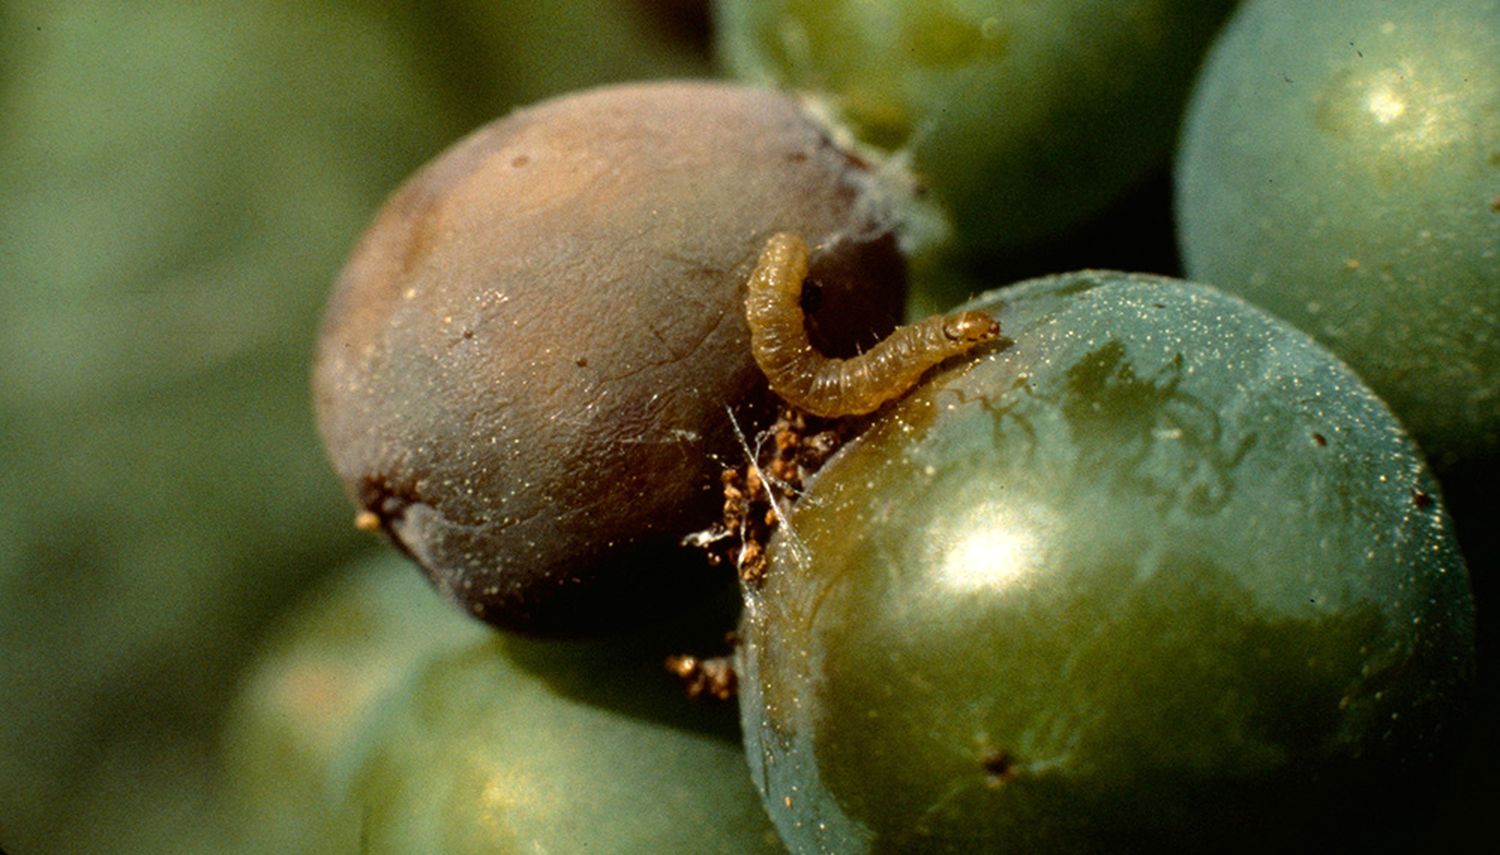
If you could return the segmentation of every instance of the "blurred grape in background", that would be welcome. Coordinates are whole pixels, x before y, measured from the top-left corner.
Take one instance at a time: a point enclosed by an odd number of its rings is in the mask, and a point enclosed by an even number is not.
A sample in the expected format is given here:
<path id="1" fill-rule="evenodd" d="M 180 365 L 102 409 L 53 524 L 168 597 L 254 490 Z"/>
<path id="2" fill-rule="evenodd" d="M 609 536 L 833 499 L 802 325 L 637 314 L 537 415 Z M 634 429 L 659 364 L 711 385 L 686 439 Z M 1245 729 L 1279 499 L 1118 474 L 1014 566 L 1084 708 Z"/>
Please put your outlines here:
<path id="1" fill-rule="evenodd" d="M 704 50 L 631 2 L 453 2 L 399 6 L 357 0 L 303 5 L 264 1 L 154 4 L 20 1 L 0 7 L 0 463 L 0 844 L 18 852 L 217 848 L 206 816 L 209 749 L 235 674 L 255 645 L 258 627 L 312 577 L 372 543 L 357 537 L 313 430 L 307 395 L 307 361 L 331 278 L 373 210 L 406 173 L 458 135 L 517 104 L 589 83 L 704 73 Z"/>
<path id="2" fill-rule="evenodd" d="M 782 851 L 749 776 L 731 705 L 684 704 L 681 686 L 659 663 L 680 638 L 657 635 L 545 642 L 498 634 L 438 598 L 405 558 L 390 550 L 321 582 L 274 624 L 240 687 L 223 734 L 230 839 L 250 852 L 646 852 L 741 853 Z"/>
<path id="3" fill-rule="evenodd" d="M 1120 199 L 1168 158 L 1183 102 L 1202 54 L 1234 0 L 1042 0 L 1023 4 L 1001 0 L 719 0 L 715 5 L 718 50 L 729 70 L 744 79 L 795 88 L 810 95 L 845 122 L 862 141 L 883 152 L 901 151 L 952 231 L 951 252 L 970 261 L 995 259 L 1058 236 Z"/>
<path id="4" fill-rule="evenodd" d="M 1385 0 L 1308 6 L 1294 0 L 1257 0 L 1243 6 L 1212 53 L 1189 109 L 1177 176 L 1181 239 L 1189 273 L 1239 294 L 1305 329 L 1351 364 L 1394 409 L 1441 472 L 1500 457 L 1500 0 Z"/>

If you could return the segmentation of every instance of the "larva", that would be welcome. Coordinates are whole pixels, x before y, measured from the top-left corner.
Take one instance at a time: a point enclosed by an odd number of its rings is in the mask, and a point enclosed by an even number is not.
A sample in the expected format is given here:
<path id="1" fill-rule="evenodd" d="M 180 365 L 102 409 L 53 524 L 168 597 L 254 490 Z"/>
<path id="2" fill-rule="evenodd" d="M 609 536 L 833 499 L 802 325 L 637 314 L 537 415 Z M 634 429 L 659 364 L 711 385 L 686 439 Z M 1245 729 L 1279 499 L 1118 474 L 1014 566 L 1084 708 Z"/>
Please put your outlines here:
<path id="1" fill-rule="evenodd" d="M 799 299 L 808 268 L 808 248 L 800 236 L 782 232 L 770 237 L 749 279 L 746 312 L 754 358 L 770 382 L 771 389 L 788 402 L 813 415 L 831 417 L 869 413 L 909 390 L 929 368 L 999 336 L 999 325 L 989 314 L 978 311 L 967 311 L 931 318 L 898 328 L 868 352 L 848 359 L 826 357 L 810 344 Z"/>

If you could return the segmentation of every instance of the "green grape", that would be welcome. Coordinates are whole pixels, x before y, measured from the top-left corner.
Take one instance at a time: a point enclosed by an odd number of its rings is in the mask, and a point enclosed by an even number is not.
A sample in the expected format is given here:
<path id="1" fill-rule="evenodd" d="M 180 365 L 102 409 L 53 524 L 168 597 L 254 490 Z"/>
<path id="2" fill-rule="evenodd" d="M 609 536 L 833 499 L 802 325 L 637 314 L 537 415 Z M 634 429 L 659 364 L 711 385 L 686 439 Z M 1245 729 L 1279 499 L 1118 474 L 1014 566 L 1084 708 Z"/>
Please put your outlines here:
<path id="1" fill-rule="evenodd" d="M 691 706 L 656 656 L 642 655 L 642 647 L 614 642 L 539 642 L 497 635 L 489 642 L 456 651 L 430 665 L 393 708 L 356 777 L 345 816 L 358 828 L 363 851 L 373 853 L 742 853 L 783 851 L 751 784 L 732 726 L 728 708 L 704 709 Z"/>
<path id="2" fill-rule="evenodd" d="M 224 773 L 233 839 L 248 849 L 262 851 L 355 851 L 358 829 L 336 821 L 349 778 L 370 741 L 383 706 L 395 699 L 428 660 L 484 640 L 490 631 L 449 608 L 401 556 L 388 554 L 361 562 L 305 595 L 301 605 L 282 618 L 259 649 L 254 665 L 241 680 L 236 701 L 222 735 Z"/>
<path id="3" fill-rule="evenodd" d="M 949 216 L 961 250 L 975 256 L 1019 246 L 1054 233 L 1096 211 L 1166 158 L 1199 55 L 1233 4 L 1230 0 L 1045 0 L 1023 3 L 1000 0 L 770 0 L 720 0 L 716 6 L 720 55 L 739 78 L 823 93 L 860 139 L 886 151 L 909 150 L 917 173 Z"/>
<path id="4" fill-rule="evenodd" d="M 1431 782 L 1447 778 L 1445 760 L 1466 713 L 1474 666 L 1474 617 L 1466 572 L 1425 463 L 1382 403 L 1341 363 L 1302 334 L 1230 296 L 1174 280 L 1114 273 L 1082 273 L 1041 279 L 982 299 L 1014 344 L 940 373 L 886 413 L 817 473 L 773 540 L 764 584 L 748 590 L 741 653 L 741 703 L 750 764 L 779 830 L 795 852 L 996 851 L 1034 852 L 1232 850 L 1400 840 Z"/>
<path id="5" fill-rule="evenodd" d="M 1495 0 L 1367 0 L 1339 3 L 1255 0 L 1244 5 L 1213 52 L 1193 98 L 1179 156 L 1177 203 L 1185 263 L 1190 276 L 1234 291 L 1308 331 L 1350 363 L 1406 424 L 1440 471 L 1500 454 L 1500 3 Z"/>
<path id="6" fill-rule="evenodd" d="M 576 643 L 543 643 L 505 637 L 449 608 L 403 559 L 390 555 L 360 563 L 313 592 L 274 628 L 242 681 L 223 739 L 224 802 L 230 831 L 223 848 L 252 852 L 381 852 L 385 853 L 579 851 L 730 852 L 779 851 L 775 835 L 756 797 L 736 742 L 732 709 L 691 703 L 662 664 L 665 651 L 679 652 L 690 627 L 672 627 L 673 633 Z"/>

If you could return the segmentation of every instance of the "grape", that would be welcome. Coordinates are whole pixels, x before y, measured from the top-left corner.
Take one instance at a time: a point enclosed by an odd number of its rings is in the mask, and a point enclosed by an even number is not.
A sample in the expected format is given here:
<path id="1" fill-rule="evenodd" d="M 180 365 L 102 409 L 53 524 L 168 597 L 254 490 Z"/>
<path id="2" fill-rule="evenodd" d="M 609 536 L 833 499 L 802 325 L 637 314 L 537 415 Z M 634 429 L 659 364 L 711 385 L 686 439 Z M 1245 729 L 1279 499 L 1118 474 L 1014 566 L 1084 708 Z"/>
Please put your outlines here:
<path id="1" fill-rule="evenodd" d="M 1500 3 L 1495 0 L 1372 0 L 1334 4 L 1255 0 L 1244 5 L 1212 54 L 1193 98 L 1179 157 L 1177 202 L 1184 261 L 1190 276 L 1234 291 L 1308 331 L 1350 363 L 1405 423 L 1441 471 L 1500 455 Z"/>
<path id="2" fill-rule="evenodd" d="M 223 767 L 231 834 L 223 848 L 255 852 L 673 851 L 730 852 L 780 851 L 744 766 L 730 707 L 692 704 L 662 664 L 663 651 L 676 650 L 693 626 L 677 624 L 660 633 L 582 642 L 541 643 L 502 636 L 448 608 L 397 555 L 363 561 L 312 592 L 275 626 L 243 680 L 224 735 Z"/>
<path id="3" fill-rule="evenodd" d="M 320 425 L 339 475 L 364 512 L 427 571 L 441 591 L 484 620 L 537 633 L 575 633 L 659 611 L 715 578 L 678 541 L 713 521 L 721 459 L 738 452 L 727 409 L 736 409 L 749 429 L 769 416 L 764 380 L 751 358 L 743 315 L 744 282 L 765 238 L 775 229 L 795 229 L 820 247 L 812 274 L 822 285 L 821 339 L 845 350 L 892 326 L 900 309 L 903 270 L 884 196 L 871 177 L 785 96 L 717 82 L 607 87 L 546 102 L 482 128 L 427 166 L 392 197 L 351 258 L 330 303 L 314 377 Z"/>
<path id="4" fill-rule="evenodd" d="M 1045 0 L 1023 4 L 1001 0 L 877 0 L 721 0 L 716 7 L 720 55 L 741 79 L 808 90 L 827 100 L 861 139 L 886 151 L 910 150 L 916 172 L 950 216 L 959 247 L 975 256 L 1032 243 L 1096 212 L 1166 157 L 1199 55 L 1233 4 L 1228 0 Z"/>
<path id="5" fill-rule="evenodd" d="M 497 635 L 492 641 L 455 652 L 429 666 L 391 713 L 355 779 L 348 816 L 359 816 L 363 843 L 372 852 L 439 852 L 742 853 L 783 851 L 750 783 L 740 745 L 703 710 L 693 710 L 655 658 L 642 656 L 640 647 L 574 642 L 538 642 Z"/>
<path id="6" fill-rule="evenodd" d="M 250 851 L 353 851 L 357 845 L 357 826 L 337 822 L 348 780 L 368 744 L 383 708 L 401 698 L 412 678 L 430 660 L 487 639 L 487 628 L 450 610 L 401 557 L 391 554 L 363 561 L 305 594 L 302 603 L 281 618 L 258 648 L 254 664 L 240 680 L 237 697 L 222 733 L 224 779 L 232 835 Z"/>
<path id="7" fill-rule="evenodd" d="M 885 414 L 818 472 L 773 540 L 764 586 L 750 589 L 741 632 L 741 705 L 750 763 L 779 831 L 794 851 L 1160 851 L 1303 847 L 1315 840 L 1397 840 L 1449 753 L 1474 675 L 1474 619 L 1466 573 L 1431 475 L 1388 411 L 1345 366 L 1302 334 L 1230 296 L 1175 280 L 1115 273 L 1080 273 L 1034 281 L 980 300 L 1015 344 L 942 372 Z"/>

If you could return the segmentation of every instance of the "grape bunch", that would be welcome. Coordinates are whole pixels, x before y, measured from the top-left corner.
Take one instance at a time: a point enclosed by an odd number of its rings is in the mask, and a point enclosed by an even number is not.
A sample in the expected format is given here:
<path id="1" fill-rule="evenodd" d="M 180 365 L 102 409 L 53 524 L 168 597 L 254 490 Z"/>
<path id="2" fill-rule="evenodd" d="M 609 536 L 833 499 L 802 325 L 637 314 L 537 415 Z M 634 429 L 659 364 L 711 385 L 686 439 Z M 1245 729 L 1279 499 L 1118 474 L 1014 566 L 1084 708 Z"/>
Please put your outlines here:
<path id="1" fill-rule="evenodd" d="M 1494 705 L 1483 576 L 1499 551 L 1485 532 L 1495 505 L 1481 488 L 1500 460 L 1500 3 L 1495 0 L 1245 0 L 720 1 L 713 6 L 716 51 L 732 80 L 611 85 L 560 95 L 491 122 L 439 155 L 391 195 L 338 277 L 319 341 L 314 384 L 321 433 L 362 527 L 381 534 L 428 579 L 392 557 L 362 567 L 286 620 L 245 678 L 224 743 L 239 836 L 250 846 L 369 852 L 1060 852 L 1355 848 L 1398 852 L 1465 834 L 1494 740 L 1472 724 Z M 792 289 L 766 345 L 755 290 L 788 269 Z M 880 388 L 888 366 L 942 347 L 914 390 Z M 958 346 L 953 322 L 901 327 L 902 306 L 990 324 Z M 801 413 L 772 391 L 798 371 L 824 409 Z M 807 251 L 807 270 L 781 264 L 767 244 Z"/>

